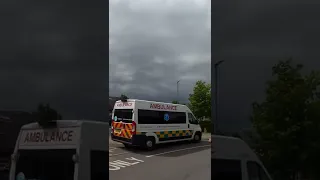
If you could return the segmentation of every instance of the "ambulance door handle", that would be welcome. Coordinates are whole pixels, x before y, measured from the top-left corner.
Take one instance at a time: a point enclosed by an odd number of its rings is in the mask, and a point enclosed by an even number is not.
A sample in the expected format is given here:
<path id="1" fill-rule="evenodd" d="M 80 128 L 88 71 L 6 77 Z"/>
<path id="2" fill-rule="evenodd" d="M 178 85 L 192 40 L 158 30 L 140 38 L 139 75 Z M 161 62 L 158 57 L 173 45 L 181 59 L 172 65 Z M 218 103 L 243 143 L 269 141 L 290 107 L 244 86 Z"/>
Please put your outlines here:
<path id="1" fill-rule="evenodd" d="M 188 123 L 188 127 L 189 129 L 189 125 Z"/>

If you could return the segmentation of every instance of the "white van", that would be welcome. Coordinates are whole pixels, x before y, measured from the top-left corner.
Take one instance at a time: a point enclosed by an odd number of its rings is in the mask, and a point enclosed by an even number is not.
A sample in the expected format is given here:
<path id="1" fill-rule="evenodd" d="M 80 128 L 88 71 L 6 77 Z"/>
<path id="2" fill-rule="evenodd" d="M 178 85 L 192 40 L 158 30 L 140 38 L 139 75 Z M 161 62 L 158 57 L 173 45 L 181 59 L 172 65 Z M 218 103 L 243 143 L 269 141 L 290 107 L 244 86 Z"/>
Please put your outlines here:
<path id="1" fill-rule="evenodd" d="M 123 143 L 126 147 L 131 146 L 141 146 L 150 150 L 153 149 L 156 144 L 190 140 L 197 142 L 201 141 L 202 134 L 201 127 L 189 108 L 184 105 L 159 102 L 141 100 L 131 99 L 122 100 L 116 101 L 112 114 L 112 129 L 111 136 L 112 140 Z"/>
<path id="2" fill-rule="evenodd" d="M 108 163 L 109 153 L 108 142 L 109 138 L 108 131 L 108 123 L 89 121 L 75 121 L 63 120 L 61 121 L 51 122 L 45 127 L 40 126 L 38 123 L 33 123 L 25 125 L 21 128 L 12 157 L 10 172 L 10 180 L 20 179 L 21 180 L 39 179 L 54 180 L 93 180 L 108 179 Z"/>
<path id="3" fill-rule="evenodd" d="M 271 180 L 270 176 L 265 168 L 262 163 L 256 155 L 244 141 L 238 138 L 222 136 L 214 135 L 211 137 L 212 147 L 211 163 L 212 169 L 212 179 L 217 180 L 224 180 L 228 179 L 233 180 Z"/>

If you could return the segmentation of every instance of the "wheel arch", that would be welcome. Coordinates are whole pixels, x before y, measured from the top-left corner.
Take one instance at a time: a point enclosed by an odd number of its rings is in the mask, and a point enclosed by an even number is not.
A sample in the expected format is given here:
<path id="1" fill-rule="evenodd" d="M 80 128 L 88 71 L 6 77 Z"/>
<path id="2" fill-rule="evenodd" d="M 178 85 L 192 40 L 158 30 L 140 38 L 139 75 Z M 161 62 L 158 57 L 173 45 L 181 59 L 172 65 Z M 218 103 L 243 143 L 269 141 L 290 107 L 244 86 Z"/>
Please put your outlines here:
<path id="1" fill-rule="evenodd" d="M 153 132 L 148 132 L 145 134 L 147 138 L 149 137 L 153 137 L 155 139 L 155 143 L 158 144 L 159 143 L 159 139 L 157 135 Z"/>

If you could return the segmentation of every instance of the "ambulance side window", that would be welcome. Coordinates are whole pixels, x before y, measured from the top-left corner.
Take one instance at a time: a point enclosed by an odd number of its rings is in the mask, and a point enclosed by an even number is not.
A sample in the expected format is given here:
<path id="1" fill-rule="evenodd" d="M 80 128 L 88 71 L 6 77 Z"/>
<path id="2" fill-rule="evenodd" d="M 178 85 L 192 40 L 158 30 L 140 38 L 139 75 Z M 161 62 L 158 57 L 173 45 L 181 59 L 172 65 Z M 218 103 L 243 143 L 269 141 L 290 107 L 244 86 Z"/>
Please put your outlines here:
<path id="1" fill-rule="evenodd" d="M 92 150 L 90 154 L 91 166 L 91 180 L 97 180 L 108 179 L 109 177 L 109 173 L 108 168 L 109 166 L 108 161 L 109 155 L 108 151 L 104 151 Z"/>
<path id="2" fill-rule="evenodd" d="M 191 113 L 188 113 L 188 119 L 190 124 L 198 124 L 198 122 Z"/>
<path id="3" fill-rule="evenodd" d="M 250 162 L 247 162 L 247 168 L 249 180 L 269 180 L 269 179 L 266 173 L 262 167 L 257 163 L 252 161 L 248 161 Z"/>
<path id="4" fill-rule="evenodd" d="M 177 112 L 161 111 L 147 110 L 139 109 L 138 112 L 138 123 L 141 124 L 185 124 L 187 119 L 186 114 L 187 113 L 181 112 Z M 167 119 L 164 118 L 167 117 Z"/>

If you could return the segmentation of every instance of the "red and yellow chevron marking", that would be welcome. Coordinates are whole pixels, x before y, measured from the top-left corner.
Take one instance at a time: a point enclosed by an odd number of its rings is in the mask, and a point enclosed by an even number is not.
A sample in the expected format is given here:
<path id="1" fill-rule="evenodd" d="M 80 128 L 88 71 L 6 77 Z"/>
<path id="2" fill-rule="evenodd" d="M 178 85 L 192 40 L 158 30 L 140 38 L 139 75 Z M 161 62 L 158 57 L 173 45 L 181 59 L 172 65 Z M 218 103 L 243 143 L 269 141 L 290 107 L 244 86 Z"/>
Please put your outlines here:
<path id="1" fill-rule="evenodd" d="M 114 129 L 118 129 L 122 128 L 122 124 L 124 123 L 118 122 L 113 122 L 113 127 Z"/>
<path id="2" fill-rule="evenodd" d="M 129 139 L 131 139 L 132 135 L 132 124 L 130 123 L 124 123 L 118 122 L 114 122 L 113 126 L 115 130 L 114 131 L 114 135 L 117 136 Z"/>
<path id="3" fill-rule="evenodd" d="M 132 134 L 131 130 L 130 130 L 123 129 L 119 130 L 119 132 L 115 131 L 114 134 L 116 136 L 123 137 L 124 138 L 131 139 L 132 138 Z"/>
<path id="4" fill-rule="evenodd" d="M 132 130 L 132 123 L 125 123 L 125 129 L 130 130 Z"/>

